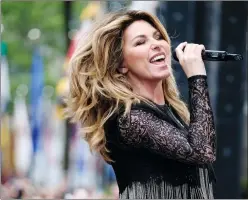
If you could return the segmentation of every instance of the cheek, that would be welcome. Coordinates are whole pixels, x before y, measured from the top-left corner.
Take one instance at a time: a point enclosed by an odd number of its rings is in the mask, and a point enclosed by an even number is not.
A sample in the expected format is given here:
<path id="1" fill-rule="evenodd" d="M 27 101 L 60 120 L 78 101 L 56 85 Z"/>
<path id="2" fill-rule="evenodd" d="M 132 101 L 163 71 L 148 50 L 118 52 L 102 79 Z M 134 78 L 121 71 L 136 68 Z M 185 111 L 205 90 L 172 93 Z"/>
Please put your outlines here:
<path id="1" fill-rule="evenodd" d="M 135 49 L 130 52 L 130 56 L 137 59 L 142 58 L 142 59 L 147 57 L 147 50 L 146 50 L 143 48 L 138 48 L 136 49 Z"/>
<path id="2" fill-rule="evenodd" d="M 165 52 L 168 57 L 167 56 L 167 60 L 170 64 L 171 60 L 171 49 L 168 43 L 166 41 L 164 44 L 164 48 Z"/>
<path id="3" fill-rule="evenodd" d="M 130 51 L 124 55 L 125 61 L 126 59 L 126 63 L 130 66 L 135 65 L 137 65 L 138 63 L 145 62 L 147 58 L 147 51 L 140 49 L 137 48 L 137 49 Z"/>
<path id="4" fill-rule="evenodd" d="M 170 55 L 171 53 L 169 44 L 165 41 L 164 42 L 164 48 L 166 52 L 167 55 Z"/>

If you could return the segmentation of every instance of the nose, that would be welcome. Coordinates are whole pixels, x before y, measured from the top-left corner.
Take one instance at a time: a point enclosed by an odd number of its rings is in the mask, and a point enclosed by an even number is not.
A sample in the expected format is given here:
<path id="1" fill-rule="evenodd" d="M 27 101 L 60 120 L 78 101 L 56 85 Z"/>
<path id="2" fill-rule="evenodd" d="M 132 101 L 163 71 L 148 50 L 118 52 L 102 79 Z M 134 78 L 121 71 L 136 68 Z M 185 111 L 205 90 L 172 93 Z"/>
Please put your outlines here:
<path id="1" fill-rule="evenodd" d="M 152 44 L 151 47 L 152 50 L 160 50 L 161 46 L 158 44 Z"/>

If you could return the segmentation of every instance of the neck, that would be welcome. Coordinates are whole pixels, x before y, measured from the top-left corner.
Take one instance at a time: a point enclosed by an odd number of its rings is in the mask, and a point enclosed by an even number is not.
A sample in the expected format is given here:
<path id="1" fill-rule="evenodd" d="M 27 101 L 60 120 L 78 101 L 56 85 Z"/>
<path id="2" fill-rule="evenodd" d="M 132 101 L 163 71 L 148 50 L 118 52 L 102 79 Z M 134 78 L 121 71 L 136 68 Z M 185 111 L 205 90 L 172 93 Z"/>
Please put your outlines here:
<path id="1" fill-rule="evenodd" d="M 157 104 L 161 105 L 165 104 L 164 91 L 163 93 L 162 81 L 156 82 L 144 81 L 138 80 L 140 81 L 132 81 L 133 91 L 134 92 L 137 94 L 150 100 Z"/>

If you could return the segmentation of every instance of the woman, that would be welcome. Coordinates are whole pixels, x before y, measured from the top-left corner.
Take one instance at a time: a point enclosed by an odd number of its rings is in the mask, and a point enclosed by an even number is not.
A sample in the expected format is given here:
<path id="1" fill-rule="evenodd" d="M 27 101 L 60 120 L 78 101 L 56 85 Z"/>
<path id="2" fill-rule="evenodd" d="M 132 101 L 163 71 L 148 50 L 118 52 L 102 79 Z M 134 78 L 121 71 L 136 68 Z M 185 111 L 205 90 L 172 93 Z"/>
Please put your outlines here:
<path id="1" fill-rule="evenodd" d="M 115 172 L 119 189 L 120 198 L 175 198 L 213 198 L 212 185 L 214 178 L 211 163 L 215 160 L 216 148 L 216 138 L 213 117 L 209 97 L 205 67 L 201 57 L 204 46 L 195 44 L 181 43 L 176 49 L 177 56 L 188 79 L 189 89 L 189 111 L 180 98 L 172 71 L 171 60 L 170 40 L 165 29 L 156 17 L 141 11 L 126 11 L 109 15 L 96 25 L 86 40 L 80 42 L 71 59 L 70 76 L 70 92 L 68 100 L 68 111 L 74 122 L 80 122 L 82 126 L 82 131 L 91 149 L 100 152 L 103 157 L 113 168 Z"/>

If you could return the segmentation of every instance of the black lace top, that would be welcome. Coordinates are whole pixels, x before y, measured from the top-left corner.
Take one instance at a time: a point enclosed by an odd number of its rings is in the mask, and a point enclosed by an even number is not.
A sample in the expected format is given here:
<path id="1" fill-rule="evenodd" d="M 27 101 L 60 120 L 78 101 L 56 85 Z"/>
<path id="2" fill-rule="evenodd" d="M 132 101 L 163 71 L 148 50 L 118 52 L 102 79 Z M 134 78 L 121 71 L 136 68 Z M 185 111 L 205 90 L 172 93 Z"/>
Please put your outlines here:
<path id="1" fill-rule="evenodd" d="M 107 140 L 107 146 L 110 151 L 110 157 L 115 161 L 111 164 L 115 172 L 120 194 L 120 198 L 213 198 L 212 189 L 212 182 L 215 178 L 211 164 L 215 159 L 216 155 L 216 138 L 213 115 L 210 103 L 207 82 L 207 77 L 203 75 L 192 76 L 188 79 L 189 89 L 190 124 L 186 125 L 171 106 L 167 105 L 162 105 L 142 103 L 133 105 L 131 111 L 127 116 L 123 116 L 123 110 L 121 110 L 106 123 L 105 129 Z"/>

